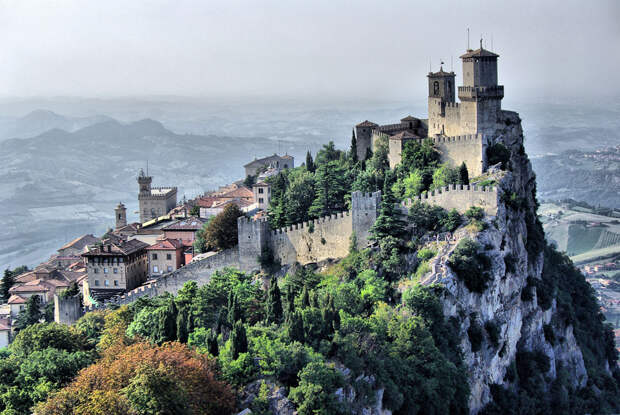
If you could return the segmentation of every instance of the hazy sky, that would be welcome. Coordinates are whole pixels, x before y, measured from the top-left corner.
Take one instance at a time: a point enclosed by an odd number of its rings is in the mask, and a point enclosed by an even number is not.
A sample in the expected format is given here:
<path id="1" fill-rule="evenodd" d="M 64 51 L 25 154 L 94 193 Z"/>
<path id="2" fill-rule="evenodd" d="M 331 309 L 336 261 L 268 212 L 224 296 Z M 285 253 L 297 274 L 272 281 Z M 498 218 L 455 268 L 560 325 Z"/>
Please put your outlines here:
<path id="1" fill-rule="evenodd" d="M 431 58 L 434 71 L 442 58 L 449 70 L 451 57 L 460 83 L 460 55 L 466 47 L 466 27 L 471 28 L 471 45 L 477 47 L 481 33 L 489 50 L 492 45 L 500 55 L 500 82 L 506 85 L 506 95 L 545 97 L 556 95 L 620 95 L 620 0 L 496 1 L 419 1 L 257 0 L 195 1 L 129 0 L 0 0 L 0 96 L 121 96 L 176 95 L 218 97 L 225 96 L 265 96 L 400 99 L 426 92 L 426 78 Z"/>

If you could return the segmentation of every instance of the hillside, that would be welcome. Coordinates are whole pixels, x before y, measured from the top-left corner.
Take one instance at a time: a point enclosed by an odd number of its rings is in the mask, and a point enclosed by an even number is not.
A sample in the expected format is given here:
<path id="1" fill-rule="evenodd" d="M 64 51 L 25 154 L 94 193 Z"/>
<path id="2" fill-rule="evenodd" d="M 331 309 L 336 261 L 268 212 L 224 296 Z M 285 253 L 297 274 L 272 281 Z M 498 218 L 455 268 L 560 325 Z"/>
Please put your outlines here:
<path id="1" fill-rule="evenodd" d="M 555 155 L 547 155 L 534 158 L 532 164 L 538 179 L 538 195 L 541 200 L 557 200 L 569 198 L 586 201 L 591 204 L 619 208 L 620 204 L 620 146 L 592 151 L 569 150 Z"/>
<path id="2" fill-rule="evenodd" d="M 243 177 L 243 166 L 254 155 L 260 156 L 287 151 L 301 160 L 306 151 L 306 144 L 278 142 L 262 138 L 244 138 L 177 134 L 167 129 L 159 122 L 149 119 L 126 124 L 113 120 L 105 121 L 70 132 L 59 129 L 54 129 L 29 139 L 11 139 L 0 142 L 0 207 L 4 213 L 3 232 L 0 241 L 0 262 L 6 266 L 38 263 L 67 241 L 83 233 L 102 232 L 110 225 L 113 216 L 112 209 L 121 200 L 127 205 L 131 221 L 137 205 L 137 185 L 134 179 L 140 168 L 145 168 L 148 160 L 150 174 L 154 175 L 154 185 L 178 185 L 180 198 L 184 195 L 189 197 Z"/>

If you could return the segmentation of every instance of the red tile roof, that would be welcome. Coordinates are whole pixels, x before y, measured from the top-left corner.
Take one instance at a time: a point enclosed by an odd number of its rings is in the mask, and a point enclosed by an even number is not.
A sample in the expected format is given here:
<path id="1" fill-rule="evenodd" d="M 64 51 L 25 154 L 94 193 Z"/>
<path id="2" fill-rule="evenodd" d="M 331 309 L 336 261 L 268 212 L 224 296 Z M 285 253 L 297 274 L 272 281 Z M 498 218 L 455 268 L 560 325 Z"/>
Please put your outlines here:
<path id="1" fill-rule="evenodd" d="M 228 192 L 220 196 L 220 198 L 253 198 L 254 196 L 252 190 L 247 187 L 243 186 Z"/>
<path id="2" fill-rule="evenodd" d="M 161 229 L 164 231 L 196 231 L 202 229 L 206 220 L 201 218 L 196 217 L 190 217 L 181 219 L 174 223 Z"/>
<path id="3" fill-rule="evenodd" d="M 8 300 L 8 304 L 25 304 L 27 300 L 19 295 L 13 294 L 15 295 L 11 295 Z"/>
<path id="4" fill-rule="evenodd" d="M 182 242 L 176 239 L 172 239 L 168 238 L 157 242 L 157 243 L 146 248 L 148 250 L 175 250 L 180 248 L 183 246 Z"/>
<path id="5" fill-rule="evenodd" d="M 117 256 L 121 255 L 126 256 L 135 253 L 149 246 L 145 243 L 136 239 L 125 241 L 119 240 L 115 242 L 105 242 L 103 246 L 94 247 L 91 251 L 81 254 L 85 257 L 98 256 Z"/>
<path id="6" fill-rule="evenodd" d="M 87 234 L 77 238 L 61 247 L 59 251 L 64 249 L 71 248 L 79 250 L 82 250 L 85 246 L 93 244 L 99 241 L 99 238 L 94 237 L 92 234 Z"/>

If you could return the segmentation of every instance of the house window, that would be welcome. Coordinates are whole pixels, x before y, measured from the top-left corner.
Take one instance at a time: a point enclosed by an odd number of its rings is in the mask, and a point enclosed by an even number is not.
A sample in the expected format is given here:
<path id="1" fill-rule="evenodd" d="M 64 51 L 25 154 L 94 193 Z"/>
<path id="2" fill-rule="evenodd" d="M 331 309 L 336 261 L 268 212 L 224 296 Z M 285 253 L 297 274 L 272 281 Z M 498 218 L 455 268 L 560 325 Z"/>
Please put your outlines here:
<path id="1" fill-rule="evenodd" d="M 119 263 L 123 263 L 123 258 L 119 258 L 118 261 Z"/>
<path id="2" fill-rule="evenodd" d="M 153 273 L 158 273 L 159 271 L 158 266 L 153 266 Z"/>
<path id="3" fill-rule="evenodd" d="M 114 286 L 118 286 L 119 285 L 118 280 L 114 280 Z"/>
<path id="4" fill-rule="evenodd" d="M 159 259 L 158 258 L 157 254 L 155 253 L 152 254 L 152 259 L 155 260 Z"/>
<path id="5" fill-rule="evenodd" d="M 166 257 L 167 260 L 171 260 L 172 259 L 172 255 L 171 254 L 167 254 Z"/>
<path id="6" fill-rule="evenodd" d="M 261 194 L 265 191 L 264 190 L 262 187 L 258 189 L 258 193 Z"/>
<path id="7" fill-rule="evenodd" d="M 99 285 L 99 280 L 95 280 L 94 283 L 95 281 L 95 286 L 99 286 L 100 284 Z"/>
<path id="8" fill-rule="evenodd" d="M 109 286 L 109 281 L 108 280 L 104 280 L 104 284 L 105 286 Z"/>
<path id="9" fill-rule="evenodd" d="M 264 203 L 264 199 L 263 198 L 259 198 L 259 202 L 260 204 Z"/>
<path id="10" fill-rule="evenodd" d="M 167 271 L 169 272 L 173 271 L 173 267 L 169 265 L 168 267 L 167 265 Z"/>
<path id="11" fill-rule="evenodd" d="M 114 274 L 117 274 L 118 272 L 118 268 L 114 268 L 113 271 Z"/>
<path id="12" fill-rule="evenodd" d="M 108 274 L 108 270 L 109 271 L 107 267 L 104 267 L 104 274 Z"/>
<path id="13" fill-rule="evenodd" d="M 20 305 L 19 308 L 20 311 L 24 310 L 24 305 Z"/>
<path id="14" fill-rule="evenodd" d="M 94 273 L 97 274 L 99 273 L 99 269 L 98 268 L 94 268 Z"/>

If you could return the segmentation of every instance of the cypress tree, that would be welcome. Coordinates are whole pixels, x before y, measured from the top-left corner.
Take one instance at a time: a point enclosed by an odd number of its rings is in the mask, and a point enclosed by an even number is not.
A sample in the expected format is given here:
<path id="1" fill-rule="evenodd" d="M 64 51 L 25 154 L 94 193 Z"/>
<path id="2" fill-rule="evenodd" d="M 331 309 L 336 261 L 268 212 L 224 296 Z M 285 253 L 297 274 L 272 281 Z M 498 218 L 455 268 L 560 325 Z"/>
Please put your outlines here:
<path id="1" fill-rule="evenodd" d="M 314 290 L 313 289 L 310 293 L 309 297 L 310 301 L 310 306 L 316 308 L 320 307 L 319 306 L 318 301 L 318 293 Z"/>
<path id="2" fill-rule="evenodd" d="M 279 324 L 282 320 L 283 312 L 281 298 L 281 294 L 280 290 L 278 286 L 276 277 L 272 277 L 267 295 L 267 308 L 266 312 L 267 316 L 267 322 Z"/>
<path id="3" fill-rule="evenodd" d="M 18 316 L 17 322 L 17 326 L 18 330 L 20 330 L 37 323 L 42 319 L 43 315 L 41 311 L 41 301 L 40 296 L 34 295 L 29 297 L 26 303 L 25 309 L 21 311 Z"/>
<path id="4" fill-rule="evenodd" d="M 293 341 L 297 341 L 303 344 L 304 340 L 304 333 L 303 320 L 300 311 L 295 311 L 290 318 L 288 330 L 288 334 L 289 338 Z"/>
<path id="5" fill-rule="evenodd" d="M 469 184 L 469 179 L 467 167 L 464 161 L 460 166 L 459 171 L 459 180 L 460 184 L 467 185 Z"/>
<path id="6" fill-rule="evenodd" d="M 315 170 L 315 166 L 310 152 L 308 149 L 306 156 L 306 167 L 307 171 L 312 172 L 312 174 Z"/>
<path id="7" fill-rule="evenodd" d="M 0 283 L 0 296 L 3 301 L 7 301 L 10 296 L 9 289 L 14 285 L 15 281 L 15 274 L 8 268 L 4 270 L 4 274 Z"/>
<path id="8" fill-rule="evenodd" d="M 351 159 L 355 164 L 358 160 L 357 151 L 357 144 L 356 139 L 355 132 L 356 131 L 352 130 L 352 135 L 351 144 L 350 155 Z"/>
<path id="9" fill-rule="evenodd" d="M 177 320 L 177 312 L 176 307 L 174 301 L 170 298 L 169 304 L 165 307 L 160 308 L 159 314 L 158 325 L 157 342 L 162 343 L 168 341 L 172 341 L 176 339 L 177 333 L 177 328 L 176 324 Z"/>
<path id="10" fill-rule="evenodd" d="M 405 235 L 405 223 L 401 218 L 401 213 L 397 206 L 397 201 L 391 189 L 392 181 L 392 174 L 389 170 L 385 176 L 382 198 L 379 211 L 379 215 L 371 229 L 371 239 L 377 241 L 389 236 L 399 239 Z"/>
<path id="11" fill-rule="evenodd" d="M 209 329 L 207 337 L 207 344 L 208 352 L 213 356 L 217 357 L 219 354 L 219 348 L 217 340 L 217 334 L 215 333 L 210 329 Z"/>
<path id="12" fill-rule="evenodd" d="M 229 326 L 232 328 L 236 321 L 242 320 L 241 311 L 238 301 L 237 295 L 231 293 L 229 296 L 228 314 L 227 319 Z"/>
<path id="13" fill-rule="evenodd" d="M 186 343 L 188 338 L 188 323 L 187 308 L 185 307 L 181 307 L 178 312 L 176 322 L 176 330 L 177 328 L 176 337 L 177 340 L 182 343 Z"/>
<path id="14" fill-rule="evenodd" d="M 231 342 L 231 348 L 233 359 L 237 359 L 241 353 L 247 353 L 248 347 L 247 338 L 245 328 L 242 322 L 239 319 L 234 325 L 231 334 L 230 338 Z"/>
<path id="15" fill-rule="evenodd" d="M 373 154 L 373 153 L 370 147 L 369 146 L 366 150 L 365 160 L 370 160 L 372 158 Z"/>
<path id="16" fill-rule="evenodd" d="M 301 306 L 302 308 L 306 308 L 310 306 L 309 292 L 308 291 L 307 286 L 304 285 L 301 296 Z"/>
<path id="17" fill-rule="evenodd" d="M 295 310 L 294 297 L 293 287 L 290 285 L 287 286 L 286 299 L 287 303 L 286 304 L 286 310 L 287 318 L 291 318 L 290 317 Z"/>

